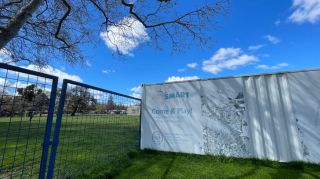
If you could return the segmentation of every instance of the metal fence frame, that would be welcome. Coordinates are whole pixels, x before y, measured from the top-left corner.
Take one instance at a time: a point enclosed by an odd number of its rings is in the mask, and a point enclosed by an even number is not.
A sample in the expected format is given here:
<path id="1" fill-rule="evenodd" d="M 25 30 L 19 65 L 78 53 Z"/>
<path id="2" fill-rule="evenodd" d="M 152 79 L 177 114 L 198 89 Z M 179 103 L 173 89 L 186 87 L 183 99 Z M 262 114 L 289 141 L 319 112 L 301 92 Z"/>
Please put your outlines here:
<path id="1" fill-rule="evenodd" d="M 66 97 L 66 93 L 68 85 L 68 84 L 75 85 L 82 87 L 100 91 L 104 92 L 123 97 L 135 100 L 140 101 L 140 108 L 139 129 L 139 146 L 140 148 L 141 138 L 141 99 L 126 95 L 112 91 L 111 91 L 97 87 L 82 83 L 66 79 L 64 79 L 62 85 L 61 93 L 60 96 L 58 109 L 57 113 L 57 117 L 52 144 L 52 146 L 49 163 L 47 174 L 47 178 L 49 179 L 53 178 L 55 164 L 57 151 L 57 148 L 59 144 L 59 139 L 61 124 Z"/>
<path id="2" fill-rule="evenodd" d="M 119 96 L 139 101 L 140 103 L 139 133 L 139 142 L 138 146 L 141 147 L 141 108 L 142 102 L 141 104 L 141 99 L 119 93 L 111 91 L 97 87 L 82 83 L 70 80 L 64 79 L 62 85 L 62 86 L 57 113 L 56 122 L 54 128 L 53 135 L 52 137 L 51 130 L 53 127 L 53 119 L 55 111 L 54 109 L 57 95 L 58 85 L 58 77 L 51 75 L 23 68 L 2 63 L 0 63 L 0 69 L 15 71 L 19 73 L 25 73 L 25 74 L 37 76 L 50 79 L 52 80 L 52 82 L 50 94 L 50 98 L 48 108 L 48 112 L 46 121 L 45 130 L 42 142 L 42 146 L 40 166 L 39 171 L 39 179 L 49 178 L 48 179 L 53 178 L 53 174 L 55 165 L 57 150 L 59 143 L 59 137 L 60 133 L 61 123 L 66 97 L 66 93 L 68 84 L 76 85 L 82 87 L 100 91 Z M 49 150 L 51 146 L 51 151 L 49 157 Z"/>
<path id="3" fill-rule="evenodd" d="M 58 77 L 51 75 L 35 71 L 30 70 L 23 68 L 10 65 L 2 63 L 0 63 L 0 68 L 8 70 L 15 71 L 19 73 L 23 73 L 36 76 L 47 78 L 52 80 L 52 86 L 50 94 L 50 99 L 48 108 L 48 112 L 45 130 L 43 139 L 41 159 L 39 173 L 39 178 L 45 178 L 47 160 L 50 144 L 51 146 L 51 140 L 50 142 L 52 123 L 54 114 L 54 110 L 58 81 Z"/>

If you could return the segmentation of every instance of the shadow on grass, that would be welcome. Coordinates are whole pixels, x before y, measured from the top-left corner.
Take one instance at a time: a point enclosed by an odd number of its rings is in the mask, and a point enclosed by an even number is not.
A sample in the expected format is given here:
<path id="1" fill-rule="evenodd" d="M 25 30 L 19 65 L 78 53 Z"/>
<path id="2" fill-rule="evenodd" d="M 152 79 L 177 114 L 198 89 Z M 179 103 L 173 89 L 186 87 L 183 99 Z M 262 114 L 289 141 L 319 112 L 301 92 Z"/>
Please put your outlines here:
<path id="1" fill-rule="evenodd" d="M 130 163 L 129 167 L 119 173 L 115 178 L 184 178 L 229 178 L 233 179 L 240 178 L 315 178 L 320 178 L 320 165 L 302 162 L 295 162 L 283 163 L 267 160 L 249 159 L 220 156 L 208 156 L 188 154 L 161 152 L 147 150 L 145 151 L 137 152 Z"/>
<path id="2" fill-rule="evenodd" d="M 174 155 L 170 162 L 163 175 L 161 178 L 163 179 L 166 178 L 170 170 L 171 169 L 176 158 L 176 156 Z"/>

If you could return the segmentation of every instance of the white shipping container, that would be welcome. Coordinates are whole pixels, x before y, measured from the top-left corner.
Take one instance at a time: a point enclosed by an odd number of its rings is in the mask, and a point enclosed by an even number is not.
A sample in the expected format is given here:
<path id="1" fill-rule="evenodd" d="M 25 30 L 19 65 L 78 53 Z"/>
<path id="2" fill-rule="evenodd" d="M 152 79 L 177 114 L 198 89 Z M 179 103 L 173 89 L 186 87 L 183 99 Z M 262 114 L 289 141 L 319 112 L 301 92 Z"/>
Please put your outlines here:
<path id="1" fill-rule="evenodd" d="M 141 131 L 141 149 L 152 149 L 166 151 L 200 154 L 206 154 L 223 155 L 239 157 L 252 157 L 282 161 L 292 161 L 301 160 L 311 162 L 320 163 L 320 69 L 289 72 L 218 78 L 147 85 L 143 85 Z"/>

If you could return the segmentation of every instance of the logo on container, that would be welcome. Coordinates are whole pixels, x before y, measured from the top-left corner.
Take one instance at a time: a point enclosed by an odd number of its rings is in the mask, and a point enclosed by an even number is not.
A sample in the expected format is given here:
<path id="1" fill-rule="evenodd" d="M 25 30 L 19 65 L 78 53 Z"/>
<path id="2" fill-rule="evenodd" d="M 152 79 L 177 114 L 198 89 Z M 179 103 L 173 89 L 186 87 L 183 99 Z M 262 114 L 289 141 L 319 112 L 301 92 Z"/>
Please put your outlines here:
<path id="1" fill-rule="evenodd" d="M 152 133 L 152 139 L 153 143 L 157 144 L 161 144 L 163 141 L 163 136 L 160 131 L 156 131 Z"/>
<path id="2" fill-rule="evenodd" d="M 164 97 L 162 98 L 166 100 L 177 99 L 185 99 L 189 98 L 190 94 L 191 93 L 183 91 L 173 92 L 167 92 L 159 90 L 159 93 Z"/>

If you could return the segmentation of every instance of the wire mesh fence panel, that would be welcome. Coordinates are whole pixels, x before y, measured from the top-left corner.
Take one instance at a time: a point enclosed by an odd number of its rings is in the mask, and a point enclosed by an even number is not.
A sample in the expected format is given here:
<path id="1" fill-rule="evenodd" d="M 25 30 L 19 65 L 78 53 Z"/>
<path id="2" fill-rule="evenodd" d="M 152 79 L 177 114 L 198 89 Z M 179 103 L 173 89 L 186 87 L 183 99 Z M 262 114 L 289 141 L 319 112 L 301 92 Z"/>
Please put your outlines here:
<path id="1" fill-rule="evenodd" d="M 4 64 L 0 64 L 0 178 L 38 178 L 40 170 L 41 158 L 47 154 L 48 145 L 43 148 L 44 141 L 49 141 L 48 135 L 44 134 L 49 133 L 52 121 L 53 110 L 57 83 L 57 77 L 52 76 L 19 68 Z"/>
<path id="2" fill-rule="evenodd" d="M 51 158 L 55 161 L 54 168 L 54 178 L 72 178 L 89 175 L 95 170 L 108 167 L 108 165 L 113 165 L 123 157 L 125 157 L 129 152 L 139 149 L 140 113 L 140 100 L 119 94 L 67 80 L 64 83 L 61 94 L 64 104 L 60 103 L 59 107 L 61 118 L 61 124 L 55 132 L 59 131 L 59 141 L 55 156 L 54 148 Z M 57 119 L 59 121 L 59 110 Z"/>

